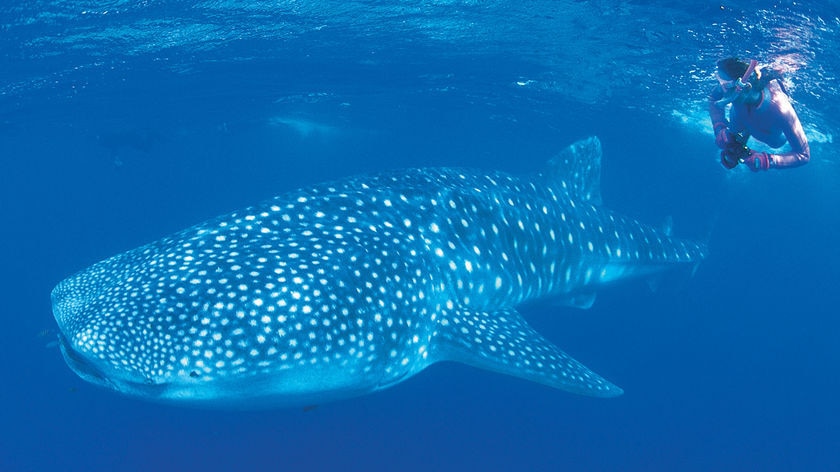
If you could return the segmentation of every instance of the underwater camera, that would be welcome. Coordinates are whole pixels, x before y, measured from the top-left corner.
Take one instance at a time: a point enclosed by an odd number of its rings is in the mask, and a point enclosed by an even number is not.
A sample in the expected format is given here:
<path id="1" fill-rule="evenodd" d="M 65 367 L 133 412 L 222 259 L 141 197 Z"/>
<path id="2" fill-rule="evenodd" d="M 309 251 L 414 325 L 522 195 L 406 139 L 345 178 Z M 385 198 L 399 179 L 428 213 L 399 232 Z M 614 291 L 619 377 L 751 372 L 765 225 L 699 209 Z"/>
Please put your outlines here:
<path id="1" fill-rule="evenodd" d="M 723 151 L 732 162 L 740 162 L 750 155 L 751 150 L 746 145 L 746 138 L 740 133 L 734 133 L 728 132 L 728 141 L 726 147 Z"/>

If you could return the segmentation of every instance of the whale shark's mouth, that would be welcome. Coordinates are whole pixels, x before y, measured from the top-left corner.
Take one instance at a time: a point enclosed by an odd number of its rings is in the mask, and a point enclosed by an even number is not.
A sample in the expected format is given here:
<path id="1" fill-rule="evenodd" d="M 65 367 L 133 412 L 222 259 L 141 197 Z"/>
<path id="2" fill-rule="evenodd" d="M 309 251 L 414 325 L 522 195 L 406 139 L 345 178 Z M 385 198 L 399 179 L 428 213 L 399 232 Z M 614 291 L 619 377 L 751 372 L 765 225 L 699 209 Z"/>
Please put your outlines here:
<path id="1" fill-rule="evenodd" d="M 83 354 L 74 349 L 71 342 L 66 337 L 63 332 L 59 332 L 59 346 L 63 356 L 68 366 L 82 378 L 87 381 L 104 387 L 115 388 L 115 386 L 95 363 L 86 358 Z"/>
<path id="2" fill-rule="evenodd" d="M 126 395 L 153 398 L 163 395 L 169 386 L 165 383 L 158 383 L 137 376 L 131 375 L 124 371 L 119 371 L 100 361 L 86 357 L 83 353 L 73 348 L 72 344 L 63 333 L 59 333 L 59 346 L 66 362 L 71 369 L 84 380 L 96 385 L 117 391 Z"/>

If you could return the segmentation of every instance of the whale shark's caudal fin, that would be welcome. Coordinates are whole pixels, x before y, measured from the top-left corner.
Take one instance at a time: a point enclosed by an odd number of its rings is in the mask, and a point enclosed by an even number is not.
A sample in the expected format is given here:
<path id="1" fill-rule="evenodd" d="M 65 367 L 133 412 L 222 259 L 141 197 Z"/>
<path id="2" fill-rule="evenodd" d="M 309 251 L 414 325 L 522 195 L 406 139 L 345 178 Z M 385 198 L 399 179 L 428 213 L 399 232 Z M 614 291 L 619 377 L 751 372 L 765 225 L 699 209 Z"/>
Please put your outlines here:
<path id="1" fill-rule="evenodd" d="M 579 141 L 566 148 L 548 162 L 547 169 L 541 174 L 551 182 L 558 182 L 564 185 L 564 190 L 568 192 L 572 198 L 581 201 L 588 201 L 595 205 L 601 205 L 600 183 L 602 148 L 599 138 L 593 136 Z"/>
<path id="2" fill-rule="evenodd" d="M 599 397 L 614 397 L 624 393 L 621 389 L 590 370 L 553 345 L 528 325 L 518 312 L 512 308 L 494 313 L 467 311 L 446 314 L 439 324 L 435 349 L 437 360 L 451 360 L 537 382 L 556 388 L 578 394 Z"/>

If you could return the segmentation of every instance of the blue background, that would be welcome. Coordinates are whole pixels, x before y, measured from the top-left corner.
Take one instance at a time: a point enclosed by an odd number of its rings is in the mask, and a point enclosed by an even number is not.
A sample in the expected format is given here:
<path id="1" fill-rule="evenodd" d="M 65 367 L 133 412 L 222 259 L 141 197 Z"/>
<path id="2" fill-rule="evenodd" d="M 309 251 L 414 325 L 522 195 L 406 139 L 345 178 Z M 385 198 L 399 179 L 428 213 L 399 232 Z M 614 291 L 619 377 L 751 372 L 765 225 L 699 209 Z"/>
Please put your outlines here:
<path id="1" fill-rule="evenodd" d="M 810 2 L 697 2 L 682 8 L 667 2 L 613 1 L 317 1 L 237 2 L 113 1 L 106 8 L 93 2 L 47 0 L 13 3 L 0 9 L 0 318 L 0 366 L 0 471 L 195 470 L 840 470 L 838 274 L 840 263 L 837 129 L 839 8 Z M 559 149 L 587 135 L 599 135 L 604 147 L 602 190 L 605 206 L 655 225 L 673 217 L 675 235 L 708 241 L 712 253 L 692 278 L 665 276 L 652 291 L 645 281 L 632 281 L 603 290 L 592 310 L 580 311 L 540 302 L 522 310 L 534 327 L 577 359 L 625 389 L 625 396 L 610 400 L 586 398 L 456 364 L 438 364 L 387 391 L 314 408 L 247 412 L 204 411 L 145 403 L 88 385 L 67 369 L 57 349 L 48 293 L 59 280 L 95 262 L 208 218 L 298 187 L 347 175 L 414 166 L 462 166 L 525 173 L 535 171 Z M 802 168 L 754 175 L 743 169 L 727 172 L 719 165 L 703 100 L 714 83 L 713 62 L 726 54 L 750 57 L 785 68 L 793 100 L 811 142 L 812 162 Z"/>

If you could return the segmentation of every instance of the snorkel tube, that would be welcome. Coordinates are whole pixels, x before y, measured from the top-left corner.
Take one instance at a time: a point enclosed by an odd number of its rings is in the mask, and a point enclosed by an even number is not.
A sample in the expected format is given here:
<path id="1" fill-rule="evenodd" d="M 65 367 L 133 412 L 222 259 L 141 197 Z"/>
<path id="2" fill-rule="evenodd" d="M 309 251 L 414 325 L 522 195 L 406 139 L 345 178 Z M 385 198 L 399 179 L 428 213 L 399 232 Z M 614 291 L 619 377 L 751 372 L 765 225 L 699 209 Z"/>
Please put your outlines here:
<path id="1" fill-rule="evenodd" d="M 749 81 L 750 75 L 754 72 L 757 62 L 755 59 L 751 59 L 748 67 L 741 78 L 737 79 L 736 90 L 738 92 L 751 88 L 752 85 Z"/>

